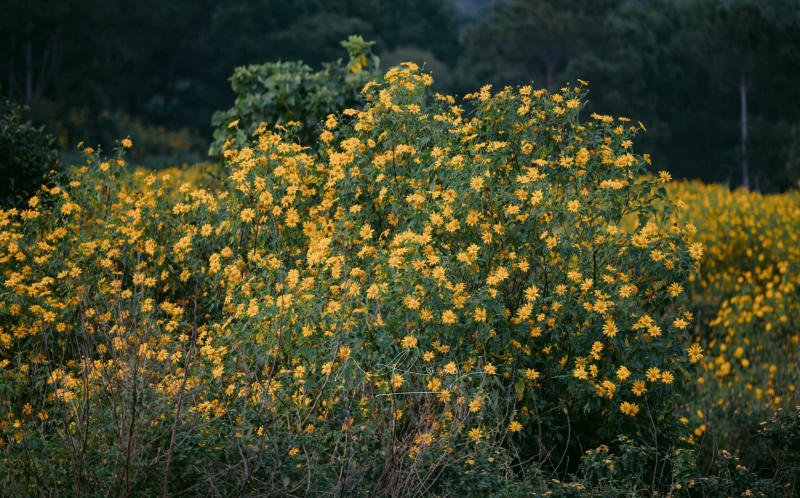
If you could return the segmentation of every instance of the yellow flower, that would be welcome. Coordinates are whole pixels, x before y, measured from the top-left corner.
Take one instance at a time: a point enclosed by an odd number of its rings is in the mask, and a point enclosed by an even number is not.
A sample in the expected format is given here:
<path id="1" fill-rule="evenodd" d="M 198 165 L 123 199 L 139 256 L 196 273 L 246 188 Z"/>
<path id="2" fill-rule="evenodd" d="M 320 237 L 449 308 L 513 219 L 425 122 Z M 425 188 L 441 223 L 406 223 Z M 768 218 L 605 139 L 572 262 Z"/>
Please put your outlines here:
<path id="1" fill-rule="evenodd" d="M 418 300 L 412 296 L 406 296 L 404 299 L 404 304 L 408 309 L 412 309 L 413 310 L 418 309 L 420 305 Z"/>
<path id="2" fill-rule="evenodd" d="M 402 339 L 401 344 L 404 349 L 408 349 L 417 347 L 418 339 L 417 338 L 411 335 L 407 335 Z"/>
<path id="3" fill-rule="evenodd" d="M 591 355 L 593 359 L 598 360 L 600 359 L 600 354 L 604 348 L 604 345 L 599 341 L 594 341 L 590 355 Z"/>
<path id="4" fill-rule="evenodd" d="M 532 380 L 536 380 L 540 377 L 540 373 L 534 369 L 533 368 L 529 368 L 524 371 L 524 372 L 526 379 Z"/>
<path id="5" fill-rule="evenodd" d="M 369 224 L 365 223 L 361 228 L 359 234 L 362 239 L 367 240 L 371 239 L 372 238 L 373 230 Z"/>
<path id="6" fill-rule="evenodd" d="M 683 288 L 679 283 L 675 282 L 671 284 L 670 284 L 667 289 L 669 293 L 672 297 L 677 297 L 683 292 Z"/>
<path id="7" fill-rule="evenodd" d="M 443 372 L 446 374 L 455 374 L 457 370 L 455 363 L 451 361 L 443 367 Z"/>
<path id="8" fill-rule="evenodd" d="M 631 389 L 634 395 L 639 396 L 640 396 L 646 392 L 647 392 L 646 386 L 644 381 L 642 380 L 636 380 L 633 384 Z"/>
<path id="9" fill-rule="evenodd" d="M 517 421 L 512 421 L 509 425 L 508 427 L 509 431 L 514 432 L 519 432 L 523 428 L 522 424 Z"/>
<path id="10" fill-rule="evenodd" d="M 243 222 L 248 223 L 252 221 L 254 219 L 255 215 L 254 210 L 250 208 L 246 208 L 240 212 L 240 218 Z"/>
<path id="11" fill-rule="evenodd" d="M 698 343 L 693 344 L 686 350 L 689 355 L 691 363 L 694 363 L 698 361 L 703 358 L 702 348 Z"/>
<path id="12" fill-rule="evenodd" d="M 484 399 L 480 396 L 476 396 L 476 398 L 472 400 L 469 404 L 469 411 L 474 413 L 475 412 L 479 411 L 482 403 Z"/>
<path id="13" fill-rule="evenodd" d="M 661 375 L 660 369 L 656 367 L 651 367 L 647 370 L 646 375 L 647 379 L 652 382 L 656 382 L 660 379 Z"/>
<path id="14" fill-rule="evenodd" d="M 611 338 L 615 337 L 618 331 L 618 328 L 614 321 L 610 319 L 607 319 L 602 328 L 603 334 Z"/>
<path id="15" fill-rule="evenodd" d="M 128 138 L 126 138 L 122 140 L 121 143 L 124 148 L 131 148 L 132 146 L 132 141 Z"/>
<path id="16" fill-rule="evenodd" d="M 492 375 L 496 374 L 496 367 L 490 363 L 487 363 L 484 367 L 484 372 L 490 375 Z"/>
<path id="17" fill-rule="evenodd" d="M 214 378 L 219 378 L 224 372 L 224 367 L 223 365 L 219 365 L 213 369 L 212 374 Z"/>
<path id="18" fill-rule="evenodd" d="M 525 290 L 524 293 L 526 300 L 530 301 L 534 301 L 540 296 L 540 292 L 539 288 L 535 285 L 532 285 Z"/>
<path id="19" fill-rule="evenodd" d="M 704 252 L 703 245 L 699 243 L 694 243 L 690 245 L 689 250 L 690 255 L 693 259 L 698 260 L 702 258 Z"/>
<path id="20" fill-rule="evenodd" d="M 573 371 L 573 376 L 581 380 L 585 380 L 588 379 L 588 374 L 584 367 L 582 366 L 575 368 Z"/>
<path id="21" fill-rule="evenodd" d="M 572 200 L 567 203 L 567 207 L 568 211 L 572 212 L 576 212 L 579 210 L 580 206 L 580 202 L 577 200 Z"/>
<path id="22" fill-rule="evenodd" d="M 396 390 L 400 388 L 403 384 L 405 379 L 401 376 L 403 375 L 395 374 L 394 374 L 391 380 L 391 384 L 393 389 Z"/>
<path id="23" fill-rule="evenodd" d="M 330 129 L 334 129 L 337 125 L 338 124 L 336 118 L 334 114 L 328 114 L 325 124 L 325 127 L 330 130 Z"/>
<path id="24" fill-rule="evenodd" d="M 470 181 L 470 186 L 473 190 L 478 191 L 483 187 L 483 177 L 481 176 L 474 176 Z"/>
<path id="25" fill-rule="evenodd" d="M 372 284 L 371 284 L 367 290 L 367 294 L 366 295 L 368 299 L 373 299 L 377 298 L 380 294 L 381 290 L 378 284 L 374 283 Z"/>
<path id="26" fill-rule="evenodd" d="M 631 373 L 629 369 L 623 365 L 618 368 L 616 372 L 616 375 L 620 382 L 624 382 L 630 377 Z"/>
<path id="27" fill-rule="evenodd" d="M 483 432 L 480 428 L 476 427 L 471 429 L 468 433 L 469 437 L 476 441 L 480 440 L 483 436 Z"/>
<path id="28" fill-rule="evenodd" d="M 639 411 L 639 406 L 635 403 L 626 402 L 622 402 L 620 406 L 620 411 L 624 414 L 632 417 L 636 415 Z"/>

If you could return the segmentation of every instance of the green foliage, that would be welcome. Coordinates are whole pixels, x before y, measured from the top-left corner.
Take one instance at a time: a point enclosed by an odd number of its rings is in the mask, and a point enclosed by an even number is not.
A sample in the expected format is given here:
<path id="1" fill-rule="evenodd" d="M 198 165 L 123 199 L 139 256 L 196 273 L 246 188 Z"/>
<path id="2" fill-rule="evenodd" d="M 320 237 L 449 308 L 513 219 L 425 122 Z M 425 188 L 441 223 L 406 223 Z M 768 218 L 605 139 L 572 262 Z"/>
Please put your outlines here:
<path id="1" fill-rule="evenodd" d="M 718 451 L 714 466 L 706 469 L 697 468 L 695 451 L 684 448 L 661 448 L 635 442 L 627 437 L 621 436 L 610 447 L 604 445 L 586 452 L 575 475 L 570 476 L 569 483 L 580 483 L 583 490 L 591 490 L 592 496 L 612 497 L 623 496 L 641 496 L 659 493 L 677 497 L 738 496 L 787 497 L 791 495 L 791 489 L 783 486 L 774 480 L 761 478 L 740 464 L 739 458 L 724 450 Z M 562 489 L 575 489 L 567 485 L 558 485 Z M 583 496 L 573 492 L 573 496 Z"/>
<path id="2" fill-rule="evenodd" d="M 210 155 L 220 155 L 224 142 L 233 139 L 243 144 L 262 122 L 285 125 L 294 120 L 302 125 L 296 129 L 297 138 L 304 144 L 310 144 L 318 133 L 326 117 L 345 108 L 359 105 L 358 93 L 366 82 L 377 77 L 378 59 L 371 51 L 372 42 L 366 42 L 359 36 L 351 36 L 340 44 L 347 50 L 349 59 L 346 63 L 340 59 L 335 62 L 325 63 L 320 71 L 314 71 L 307 65 L 301 62 L 275 62 L 236 68 L 231 78 L 232 88 L 237 95 L 234 107 L 214 114 L 211 125 L 215 127 L 214 140 L 209 151 Z"/>
<path id="3" fill-rule="evenodd" d="M 791 410 L 778 410 L 767 420 L 762 422 L 758 437 L 769 448 L 760 455 L 769 455 L 768 462 L 761 462 L 761 466 L 773 471 L 778 479 L 789 484 L 793 490 L 800 486 L 800 405 Z"/>
<path id="4" fill-rule="evenodd" d="M 54 147 L 54 139 L 41 128 L 34 127 L 24 116 L 27 109 L 7 99 L 1 99 L 0 104 L 0 179 L 0 206 L 8 207 L 19 203 L 21 199 L 35 192 L 44 181 L 46 176 L 58 163 L 58 154 Z"/>

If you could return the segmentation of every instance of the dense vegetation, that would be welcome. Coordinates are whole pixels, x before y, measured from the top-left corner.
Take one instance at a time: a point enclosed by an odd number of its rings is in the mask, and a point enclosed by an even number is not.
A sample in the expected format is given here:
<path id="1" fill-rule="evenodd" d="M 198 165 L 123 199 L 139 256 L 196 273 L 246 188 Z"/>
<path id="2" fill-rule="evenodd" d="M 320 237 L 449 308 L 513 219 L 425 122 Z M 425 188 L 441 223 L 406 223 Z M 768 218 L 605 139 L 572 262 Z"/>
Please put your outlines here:
<path id="1" fill-rule="evenodd" d="M 587 91 L 582 81 L 553 91 L 526 86 L 493 90 L 489 84 L 460 101 L 432 90 L 433 79 L 408 62 L 367 83 L 360 90 L 362 105 L 327 115 L 310 143 L 300 144 L 302 124 L 289 119 L 231 135 L 222 145 L 223 163 L 161 173 L 128 167 L 129 138 L 118 143 L 110 158 L 87 146 L 75 166 L 55 176 L 21 207 L 0 212 L 0 480 L 8 494 L 261 494 L 522 495 L 532 493 L 616 496 L 657 492 L 692 496 L 791 495 L 797 484 L 797 345 L 800 205 L 796 193 L 768 196 L 671 181 L 669 173 L 647 174 L 650 157 L 632 152 L 641 123 L 585 111 Z"/>
<path id="2" fill-rule="evenodd" d="M 632 496 L 794 496 L 800 481 L 800 107 L 793 93 L 800 70 L 800 4 L 795 0 L 499 0 L 383 2 L 252 0 L 213 2 L 8 2 L 0 23 L 0 65 L 8 98 L 0 100 L 0 389 L 0 494 L 15 496 L 151 495 Z"/>
<path id="3" fill-rule="evenodd" d="M 266 0 L 101 2 L 85 0 L 71 2 L 4 0 L 0 25 L 0 73 L 10 98 L 31 106 L 34 122 L 46 124 L 63 150 L 72 150 L 79 141 L 111 147 L 117 137 L 137 134 L 133 159 L 157 166 L 202 160 L 208 150 L 211 118 L 216 110 L 229 108 L 234 96 L 226 82 L 236 67 L 268 62 L 303 60 L 314 71 L 344 55 L 337 42 L 356 32 L 376 42 L 374 49 L 388 67 L 409 59 L 433 71 L 441 91 L 462 94 L 487 83 L 524 85 L 531 81 L 554 92 L 566 81 L 582 78 L 592 83 L 591 111 L 627 116 L 649 128 L 639 144 L 654 156 L 657 170 L 665 169 L 674 176 L 749 185 L 763 191 L 786 190 L 800 174 L 800 104 L 794 93 L 800 72 L 800 7 L 797 0 L 497 0 L 447 1 L 317 0 Z"/>

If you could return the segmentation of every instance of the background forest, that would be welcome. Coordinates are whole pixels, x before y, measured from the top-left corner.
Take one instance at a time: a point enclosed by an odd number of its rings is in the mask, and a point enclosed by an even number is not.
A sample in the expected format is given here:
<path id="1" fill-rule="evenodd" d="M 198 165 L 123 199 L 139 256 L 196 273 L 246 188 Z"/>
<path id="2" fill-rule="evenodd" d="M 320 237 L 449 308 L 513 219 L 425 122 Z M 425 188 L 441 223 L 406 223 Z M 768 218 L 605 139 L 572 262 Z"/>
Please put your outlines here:
<path id="1" fill-rule="evenodd" d="M 315 69 L 345 55 L 338 42 L 354 33 L 373 41 L 383 69 L 409 59 L 432 71 L 438 90 L 461 95 L 487 82 L 497 85 L 530 83 L 551 89 L 578 77 L 591 82 L 590 111 L 627 116 L 644 124 L 648 131 L 638 145 L 655 157 L 654 168 L 668 170 L 675 176 L 750 186 L 762 191 L 784 190 L 794 184 L 800 172 L 800 102 L 795 96 L 800 68 L 800 11 L 796 0 L 578 0 L 567 2 L 551 0 L 356 0 L 105 1 L 83 0 L 73 2 L 4 0 L 0 31 L 0 87 L 10 99 L 29 106 L 32 121 L 53 133 L 61 150 L 72 151 L 79 140 L 108 147 L 118 137 L 134 133 L 139 148 L 135 160 L 157 167 L 205 158 L 214 110 L 229 108 L 234 98 L 228 80 L 236 66 L 266 62 L 301 60 Z"/>

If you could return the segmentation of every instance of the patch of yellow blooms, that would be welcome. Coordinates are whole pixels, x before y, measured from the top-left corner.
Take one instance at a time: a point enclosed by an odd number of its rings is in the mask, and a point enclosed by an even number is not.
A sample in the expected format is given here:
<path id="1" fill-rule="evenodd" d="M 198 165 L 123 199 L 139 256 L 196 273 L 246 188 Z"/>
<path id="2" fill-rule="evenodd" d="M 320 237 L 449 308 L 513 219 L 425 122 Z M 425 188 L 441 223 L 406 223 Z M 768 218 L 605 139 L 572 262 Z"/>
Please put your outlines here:
<path id="1" fill-rule="evenodd" d="M 764 420 L 777 409 L 790 409 L 800 403 L 797 388 L 799 384 L 800 297 L 800 193 L 796 190 L 782 194 L 764 195 L 743 190 L 731 191 L 725 187 L 694 182 L 683 182 L 670 185 L 670 194 L 680 204 L 679 218 L 681 223 L 691 223 L 697 227 L 697 239 L 706 249 L 699 274 L 691 282 L 692 298 L 702 317 L 698 325 L 707 350 L 701 360 L 703 371 L 698 387 L 707 406 L 724 418 L 726 413 L 752 414 L 758 420 Z M 702 435 L 709 421 L 697 419 L 704 429 L 696 435 Z"/>

